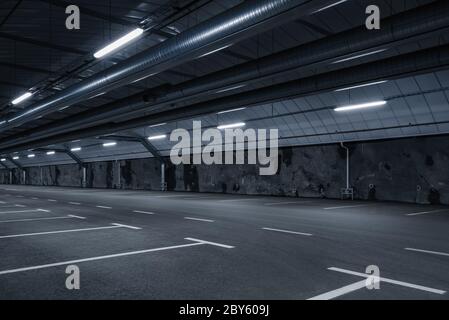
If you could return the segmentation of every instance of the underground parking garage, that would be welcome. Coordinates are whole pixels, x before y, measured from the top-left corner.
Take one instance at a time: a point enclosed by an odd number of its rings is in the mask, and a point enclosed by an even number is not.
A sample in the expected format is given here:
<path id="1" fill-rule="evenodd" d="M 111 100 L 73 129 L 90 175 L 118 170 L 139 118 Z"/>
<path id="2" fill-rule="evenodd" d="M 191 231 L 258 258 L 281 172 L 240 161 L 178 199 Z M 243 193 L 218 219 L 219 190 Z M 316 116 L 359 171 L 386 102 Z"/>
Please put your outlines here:
<path id="1" fill-rule="evenodd" d="M 174 308 L 177 316 L 268 316 L 274 300 L 447 300 L 449 285 L 449 166 L 449 3 L 444 0 L 397 1 L 393 0 L 282 0 L 112 1 L 6 0 L 0 4 L 0 300 L 82 300 L 259 301 L 250 305 L 219 308 L 193 303 Z"/>

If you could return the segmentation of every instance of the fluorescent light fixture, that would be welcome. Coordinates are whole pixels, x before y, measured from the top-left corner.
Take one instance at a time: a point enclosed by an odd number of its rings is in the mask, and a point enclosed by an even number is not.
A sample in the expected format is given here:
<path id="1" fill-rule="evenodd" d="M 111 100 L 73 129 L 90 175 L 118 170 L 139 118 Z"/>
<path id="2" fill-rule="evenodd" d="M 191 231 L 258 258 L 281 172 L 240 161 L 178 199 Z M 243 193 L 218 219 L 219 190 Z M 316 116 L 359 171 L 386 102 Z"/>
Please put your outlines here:
<path id="1" fill-rule="evenodd" d="M 73 148 L 69 151 L 73 152 L 77 152 L 82 150 L 82 148 L 80 147 L 77 147 Z"/>
<path id="2" fill-rule="evenodd" d="M 0 159 L 1 162 L 5 162 L 6 160 L 7 159 L 4 158 Z"/>
<path id="3" fill-rule="evenodd" d="M 65 106 L 59 109 L 59 111 L 62 111 L 70 107 L 70 105 L 66 106 Z"/>
<path id="4" fill-rule="evenodd" d="M 35 154 L 30 154 L 26 157 L 30 158 L 34 158 L 35 156 Z"/>
<path id="5" fill-rule="evenodd" d="M 157 136 L 152 136 L 148 137 L 148 140 L 158 140 L 166 138 L 166 135 L 155 135 Z"/>
<path id="6" fill-rule="evenodd" d="M 168 124 L 166 123 L 159 123 L 161 124 L 150 125 L 149 128 L 152 128 L 162 126 Z"/>
<path id="7" fill-rule="evenodd" d="M 217 93 L 222 93 L 235 90 L 239 89 L 246 86 L 245 84 L 241 84 L 243 85 L 239 85 L 228 88 L 223 89 L 216 92 Z"/>
<path id="8" fill-rule="evenodd" d="M 319 9 L 313 12 L 314 13 L 322 12 L 323 11 L 333 7 L 339 5 L 348 1 L 349 0 L 342 0 L 338 1 L 334 3 Z"/>
<path id="9" fill-rule="evenodd" d="M 118 145 L 117 144 L 117 142 L 107 142 L 109 143 L 105 143 L 104 142 L 103 147 L 110 147 Z"/>
<path id="10" fill-rule="evenodd" d="M 220 130 L 221 130 L 233 128 L 237 128 L 242 127 L 246 125 L 246 123 L 242 122 L 238 122 L 240 123 L 228 124 L 224 125 L 220 125 L 216 128 Z"/>
<path id="11" fill-rule="evenodd" d="M 54 155 L 55 153 L 55 151 L 49 151 L 45 154 L 50 155 Z"/>
<path id="12" fill-rule="evenodd" d="M 22 102 L 30 98 L 33 94 L 30 92 L 26 92 L 26 93 L 13 100 L 12 103 L 14 105 L 20 104 Z"/>
<path id="13" fill-rule="evenodd" d="M 351 105 L 344 106 L 335 108 L 334 111 L 339 112 L 350 111 L 354 110 L 370 108 L 375 107 L 383 106 L 387 104 L 387 101 L 383 101 L 377 101 L 368 103 Z"/>
<path id="14" fill-rule="evenodd" d="M 6 122 L 6 120 L 2 120 L 4 121 L 0 121 L 0 125 L 7 123 Z"/>
<path id="15" fill-rule="evenodd" d="M 387 50 L 388 49 L 381 49 L 374 51 L 358 55 L 346 58 L 332 62 L 332 64 L 336 64 L 353 60 L 368 56 L 383 52 Z"/>
<path id="16" fill-rule="evenodd" d="M 344 91 L 355 89 L 365 87 L 386 83 L 389 81 L 385 80 L 384 81 L 380 81 L 364 84 L 348 87 L 335 90 L 335 92 L 339 92 Z"/>
<path id="17" fill-rule="evenodd" d="M 244 110 L 247 108 L 245 107 L 240 107 L 242 108 L 231 109 L 233 110 L 228 110 L 217 112 L 218 116 L 219 114 L 223 114 L 239 111 Z"/>
<path id="18" fill-rule="evenodd" d="M 227 45 L 211 51 L 201 55 L 197 58 L 200 58 L 205 57 L 214 53 L 218 52 L 227 48 L 233 45 L 231 44 L 229 45 Z"/>
<path id="19" fill-rule="evenodd" d="M 18 160 L 21 158 L 19 156 L 15 156 L 14 158 L 13 156 L 13 160 Z"/>
<path id="20" fill-rule="evenodd" d="M 103 57 L 123 46 L 129 42 L 137 38 L 141 35 L 143 34 L 144 30 L 140 28 L 136 28 L 136 29 L 129 33 L 112 43 L 108 45 L 94 54 L 94 57 L 98 59 Z"/>

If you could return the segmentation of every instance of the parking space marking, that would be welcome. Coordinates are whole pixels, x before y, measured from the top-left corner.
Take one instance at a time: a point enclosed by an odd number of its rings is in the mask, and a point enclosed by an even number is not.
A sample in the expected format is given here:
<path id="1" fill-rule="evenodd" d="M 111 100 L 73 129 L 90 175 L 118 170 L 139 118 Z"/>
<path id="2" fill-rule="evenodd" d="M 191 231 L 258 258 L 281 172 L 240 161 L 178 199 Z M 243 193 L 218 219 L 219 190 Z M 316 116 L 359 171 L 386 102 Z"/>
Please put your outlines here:
<path id="1" fill-rule="evenodd" d="M 184 217 L 184 219 L 189 220 L 199 221 L 206 222 L 215 222 L 214 220 L 206 219 L 198 218 L 188 217 Z"/>
<path id="2" fill-rule="evenodd" d="M 39 198 L 35 197 L 30 198 L 33 200 L 39 200 Z"/>
<path id="3" fill-rule="evenodd" d="M 20 198 L 24 198 L 24 196 L 22 195 L 17 195 L 16 197 Z"/>
<path id="4" fill-rule="evenodd" d="M 278 202 L 268 203 L 264 203 L 265 206 L 272 206 L 281 205 L 298 204 L 310 203 L 313 201 L 297 201 L 293 202 Z"/>
<path id="5" fill-rule="evenodd" d="M 26 205 L 16 204 L 15 207 L 26 207 Z"/>
<path id="6" fill-rule="evenodd" d="M 341 209 L 352 208 L 365 207 L 370 206 L 374 206 L 374 204 L 366 204 L 362 205 L 356 205 L 344 206 L 340 206 L 332 207 L 322 208 L 325 210 L 334 210 Z"/>
<path id="7" fill-rule="evenodd" d="M 0 223 L 6 223 L 25 222 L 40 221 L 51 220 L 70 219 L 75 219 L 73 218 L 80 219 L 85 219 L 85 218 L 72 215 L 68 215 L 66 216 L 51 217 L 45 218 L 36 218 L 22 219 L 6 220 L 0 221 Z"/>
<path id="8" fill-rule="evenodd" d="M 69 202 L 69 204 L 74 205 L 81 205 L 81 203 L 77 202 Z"/>
<path id="9" fill-rule="evenodd" d="M 33 209 L 29 210 L 25 210 L 11 211 L 0 211 L 0 214 L 4 214 L 17 213 L 23 213 L 40 212 L 50 212 L 49 210 L 41 209 Z"/>
<path id="10" fill-rule="evenodd" d="M 156 214 L 154 212 L 150 212 L 144 211 L 135 210 L 132 212 L 137 213 L 145 214 L 150 215 L 152 215 Z"/>
<path id="11" fill-rule="evenodd" d="M 121 227 L 130 229 L 135 230 L 140 230 L 143 228 L 137 227 L 136 227 L 128 225 L 116 223 L 113 223 L 113 225 Z"/>
<path id="12" fill-rule="evenodd" d="M 53 231 L 35 233 L 21 234 L 12 235 L 0 236 L 0 239 L 12 238 L 23 237 L 33 236 L 46 235 L 55 234 L 68 233 L 81 232 L 88 231 L 105 230 L 109 229 L 126 228 L 131 228 L 133 227 L 117 224 L 112 224 L 111 226 L 99 227 L 90 228 L 76 229 Z"/>
<path id="13" fill-rule="evenodd" d="M 437 255 L 444 256 L 449 256 L 449 253 L 440 252 L 427 250 L 412 248 L 405 248 L 405 250 L 410 251 L 419 252 L 424 253 Z"/>
<path id="14" fill-rule="evenodd" d="M 362 280 L 362 281 L 357 282 L 343 287 L 338 289 L 327 292 L 311 298 L 307 299 L 308 300 L 319 300 L 319 301 L 335 299 L 336 298 L 347 294 L 361 289 L 366 287 L 366 280 Z"/>
<path id="15" fill-rule="evenodd" d="M 412 213 L 408 214 L 404 214 L 407 216 L 415 216 L 427 214 L 432 213 L 436 213 L 440 212 L 449 211 L 449 209 L 439 209 L 441 210 L 436 210 L 421 212 Z"/>
<path id="16" fill-rule="evenodd" d="M 219 243 L 207 241 L 199 239 L 193 238 L 185 238 L 185 240 L 191 241 L 202 244 L 206 244 L 219 247 L 230 249 L 235 248 L 234 246 L 227 245 Z"/>
<path id="17" fill-rule="evenodd" d="M 8 204 L 6 205 L 0 206 L 0 210 L 2 208 L 8 208 L 21 207 L 25 207 L 27 206 L 16 204 Z"/>
<path id="18" fill-rule="evenodd" d="M 379 277 L 380 281 L 380 282 L 384 282 L 409 288 L 415 289 L 442 295 L 446 293 L 446 291 L 442 290 L 414 284 L 405 282 L 382 277 Z M 356 272 L 349 270 L 333 267 L 327 269 L 333 271 L 348 274 L 365 278 L 369 278 L 373 276 L 372 275 Z"/>
<path id="19" fill-rule="evenodd" d="M 120 253 L 87 258 L 67 261 L 59 262 L 48 264 L 20 268 L 0 271 L 0 275 L 10 274 L 29 271 L 42 269 L 61 266 L 76 264 L 87 262 L 109 259 L 128 256 L 143 254 L 154 252 L 170 250 L 203 245 L 209 245 L 221 247 L 229 249 L 234 248 L 234 247 L 217 243 L 202 240 L 191 238 L 185 238 L 184 240 L 192 241 L 193 243 L 158 248 Z"/>
<path id="20" fill-rule="evenodd" d="M 47 199 L 47 201 L 52 202 L 57 202 L 57 200 L 51 199 Z"/>
<path id="21" fill-rule="evenodd" d="M 259 200 L 261 199 L 249 198 L 245 198 L 241 199 L 233 199 L 219 200 L 219 202 L 232 202 L 247 201 L 252 201 Z"/>
<path id="22" fill-rule="evenodd" d="M 81 219 L 85 220 L 87 218 L 85 217 L 80 216 L 76 215 L 67 215 L 74 218 Z"/>
<path id="23" fill-rule="evenodd" d="M 0 201 L 0 204 L 6 204 L 6 202 L 4 201 Z"/>
<path id="24" fill-rule="evenodd" d="M 96 208 L 107 209 L 112 209 L 112 207 L 104 206 L 96 206 Z"/>
<path id="25" fill-rule="evenodd" d="M 307 236 L 313 236 L 313 234 L 307 233 L 298 232 L 294 231 L 278 229 L 268 228 L 261 228 L 264 230 L 277 232 L 284 233 L 300 235 Z"/>

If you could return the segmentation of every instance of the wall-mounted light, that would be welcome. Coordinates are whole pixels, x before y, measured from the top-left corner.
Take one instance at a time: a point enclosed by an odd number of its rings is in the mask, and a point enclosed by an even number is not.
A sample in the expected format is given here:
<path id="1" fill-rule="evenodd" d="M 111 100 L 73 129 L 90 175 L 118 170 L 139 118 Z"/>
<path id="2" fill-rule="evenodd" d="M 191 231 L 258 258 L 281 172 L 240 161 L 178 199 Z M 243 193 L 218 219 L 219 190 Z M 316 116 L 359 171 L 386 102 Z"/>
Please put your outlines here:
<path id="1" fill-rule="evenodd" d="M 335 108 L 334 111 L 338 112 L 351 111 L 355 110 L 364 109 L 370 108 L 383 106 L 387 104 L 387 101 L 383 101 L 378 101 L 360 104 L 358 104 L 343 106 Z"/>
<path id="2" fill-rule="evenodd" d="M 247 124 L 243 122 L 239 122 L 239 123 L 228 124 L 222 125 L 217 126 L 217 129 L 221 130 L 235 128 L 243 127 Z"/>
<path id="3" fill-rule="evenodd" d="M 117 142 L 107 142 L 109 143 L 105 143 L 104 142 L 103 147 L 112 147 L 117 145 Z"/>
<path id="4" fill-rule="evenodd" d="M 166 135 L 154 135 L 156 136 L 151 136 L 147 138 L 147 139 L 151 141 L 154 140 L 158 140 L 165 139 L 166 137 Z"/>
<path id="5" fill-rule="evenodd" d="M 94 57 L 98 59 L 103 57 L 118 49 L 133 40 L 137 38 L 143 34 L 144 30 L 140 28 L 136 28 L 136 29 L 122 37 L 98 51 L 94 54 Z"/>
<path id="6" fill-rule="evenodd" d="M 26 93 L 18 97 L 11 101 L 13 102 L 10 102 L 14 105 L 20 104 L 22 102 L 30 98 L 33 94 L 30 92 L 26 92 Z"/>

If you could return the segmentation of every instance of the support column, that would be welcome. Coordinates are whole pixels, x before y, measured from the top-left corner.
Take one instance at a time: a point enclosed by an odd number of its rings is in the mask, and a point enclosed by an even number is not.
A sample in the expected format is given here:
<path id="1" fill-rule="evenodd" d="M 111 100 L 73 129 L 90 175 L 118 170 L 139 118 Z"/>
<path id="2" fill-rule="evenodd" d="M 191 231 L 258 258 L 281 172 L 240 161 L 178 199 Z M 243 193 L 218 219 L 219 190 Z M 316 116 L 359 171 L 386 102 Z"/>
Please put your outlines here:
<path id="1" fill-rule="evenodd" d="M 165 163 L 161 163 L 161 191 L 167 191 L 167 185 L 165 177 Z"/>
<path id="2" fill-rule="evenodd" d="M 87 187 L 87 170 L 85 166 L 82 166 L 82 187 L 85 188 Z"/>

